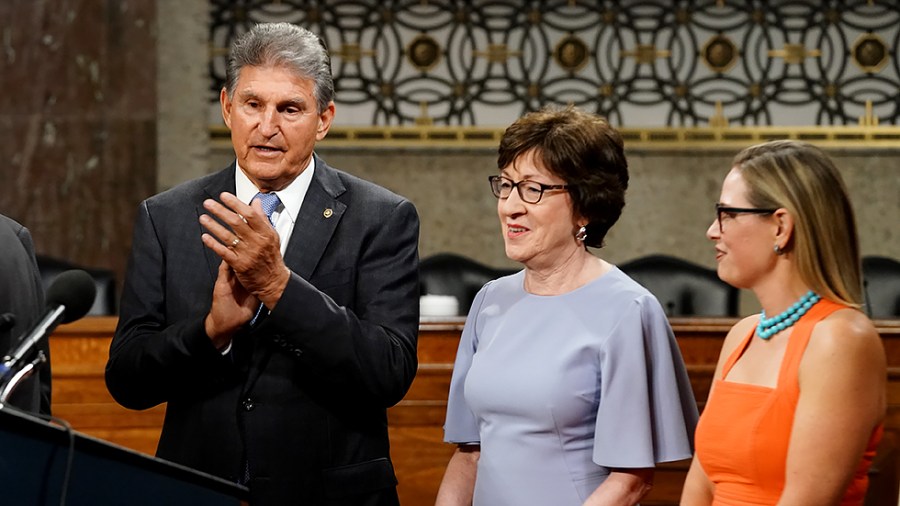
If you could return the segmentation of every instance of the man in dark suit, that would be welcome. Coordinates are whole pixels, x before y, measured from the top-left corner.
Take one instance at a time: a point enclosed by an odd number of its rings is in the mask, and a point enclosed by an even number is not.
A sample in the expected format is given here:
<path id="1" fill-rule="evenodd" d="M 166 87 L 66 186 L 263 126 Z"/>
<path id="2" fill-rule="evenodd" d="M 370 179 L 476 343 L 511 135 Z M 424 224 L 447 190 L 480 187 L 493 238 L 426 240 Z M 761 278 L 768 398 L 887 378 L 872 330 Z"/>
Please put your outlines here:
<path id="1" fill-rule="evenodd" d="M 107 387 L 119 403 L 137 410 L 168 402 L 157 455 L 249 486 L 252 505 L 397 505 L 396 480 L 390 460 L 385 409 L 402 399 L 415 376 L 418 315 L 418 218 L 412 203 L 378 186 L 333 169 L 312 153 L 316 141 L 324 138 L 334 117 L 333 87 L 328 56 L 318 37 L 304 29 L 282 23 L 258 25 L 234 43 L 230 56 L 227 83 L 220 96 L 224 120 L 230 129 L 237 162 L 220 172 L 180 185 L 140 204 L 117 329 L 106 372 Z"/>
<path id="2" fill-rule="evenodd" d="M 30 330 L 42 315 L 44 308 L 44 294 L 40 275 L 36 261 L 32 239 L 28 230 L 17 222 L 0 214 L 0 314 L 10 313 L 14 318 L 14 324 L 0 331 L 0 357 L 5 355 L 18 344 L 21 337 Z M 44 338 L 39 345 L 48 359 L 32 376 L 18 385 L 9 399 L 9 404 L 27 411 L 50 415 L 51 384 L 48 341 Z"/>

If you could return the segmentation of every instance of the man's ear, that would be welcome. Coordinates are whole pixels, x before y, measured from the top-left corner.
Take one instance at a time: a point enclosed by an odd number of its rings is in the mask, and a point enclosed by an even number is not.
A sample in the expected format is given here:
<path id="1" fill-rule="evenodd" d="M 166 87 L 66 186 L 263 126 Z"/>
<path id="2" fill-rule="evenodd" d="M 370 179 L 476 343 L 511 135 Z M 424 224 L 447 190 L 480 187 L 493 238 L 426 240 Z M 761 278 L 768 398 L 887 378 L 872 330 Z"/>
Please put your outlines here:
<path id="1" fill-rule="evenodd" d="M 331 101 L 323 112 L 319 114 L 316 138 L 319 141 L 324 139 L 331 127 L 335 113 L 335 106 L 333 101 Z"/>
<path id="2" fill-rule="evenodd" d="M 229 98 L 226 89 L 223 87 L 220 93 L 220 103 L 222 111 L 222 116 L 226 125 L 230 130 L 230 117 L 232 109 L 232 102 Z"/>

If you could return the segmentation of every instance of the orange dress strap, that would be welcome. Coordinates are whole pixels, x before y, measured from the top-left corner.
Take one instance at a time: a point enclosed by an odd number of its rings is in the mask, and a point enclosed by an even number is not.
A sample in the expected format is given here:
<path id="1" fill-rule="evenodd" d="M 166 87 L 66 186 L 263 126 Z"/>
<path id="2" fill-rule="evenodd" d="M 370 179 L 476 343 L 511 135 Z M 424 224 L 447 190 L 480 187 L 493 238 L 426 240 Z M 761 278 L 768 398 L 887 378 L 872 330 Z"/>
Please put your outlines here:
<path id="1" fill-rule="evenodd" d="M 794 397 L 799 397 L 799 367 L 815 326 L 821 321 L 836 311 L 847 308 L 848 306 L 822 299 L 812 307 L 793 326 L 793 331 L 789 338 L 780 369 L 778 380 L 778 388 L 784 388 L 791 392 Z"/>

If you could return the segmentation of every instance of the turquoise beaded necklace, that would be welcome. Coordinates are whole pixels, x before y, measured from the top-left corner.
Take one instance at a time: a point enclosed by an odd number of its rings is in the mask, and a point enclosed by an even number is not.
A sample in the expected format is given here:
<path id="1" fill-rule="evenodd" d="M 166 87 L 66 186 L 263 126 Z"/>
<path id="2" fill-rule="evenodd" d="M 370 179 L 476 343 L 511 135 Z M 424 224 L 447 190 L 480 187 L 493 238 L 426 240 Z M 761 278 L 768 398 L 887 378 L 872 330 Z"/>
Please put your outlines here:
<path id="1" fill-rule="evenodd" d="M 756 333 L 762 340 L 767 340 L 776 334 L 792 326 L 814 305 L 822 298 L 811 290 L 800 299 L 783 312 L 770 318 L 766 318 L 764 309 L 761 314 Z"/>

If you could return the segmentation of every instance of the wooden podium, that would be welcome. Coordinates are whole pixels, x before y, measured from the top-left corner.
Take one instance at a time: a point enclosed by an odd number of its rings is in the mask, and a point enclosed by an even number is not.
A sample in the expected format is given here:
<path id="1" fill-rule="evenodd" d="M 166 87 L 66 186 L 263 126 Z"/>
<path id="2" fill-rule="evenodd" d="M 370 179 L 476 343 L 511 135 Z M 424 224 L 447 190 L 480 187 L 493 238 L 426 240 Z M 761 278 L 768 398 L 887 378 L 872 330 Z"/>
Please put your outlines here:
<path id="1" fill-rule="evenodd" d="M 392 457 L 399 482 L 398 490 L 402 506 L 432 506 L 447 462 L 455 447 L 442 443 L 445 412 L 453 363 L 465 318 L 423 319 L 420 325 L 418 349 L 419 367 L 414 383 L 402 401 L 388 411 Z M 103 373 L 117 319 L 109 317 L 93 317 L 59 327 L 50 340 L 53 378 L 53 414 L 69 422 L 79 431 L 149 454 L 154 454 L 161 428 L 165 409 L 162 405 L 146 411 L 130 411 L 116 404 L 105 388 Z M 900 432 L 900 320 L 882 320 L 875 322 L 885 348 L 888 360 L 888 413 L 886 421 L 886 436 L 873 467 L 866 505 L 897 505 L 898 476 L 897 443 Z M 722 341 L 736 320 L 713 318 L 672 318 L 670 322 L 682 353 L 696 398 L 701 409 L 707 397 Z M 661 466 L 657 469 L 653 488 L 642 504 L 649 506 L 677 505 L 688 463 L 683 461 Z"/>
<path id="2" fill-rule="evenodd" d="M 122 448 L 50 423 L 5 405 L 0 410 L 0 503 L 14 505 L 58 505 L 65 491 L 66 504 L 92 506 L 114 505 L 233 506 L 246 505 L 248 493 L 246 488 L 188 468 Z"/>

